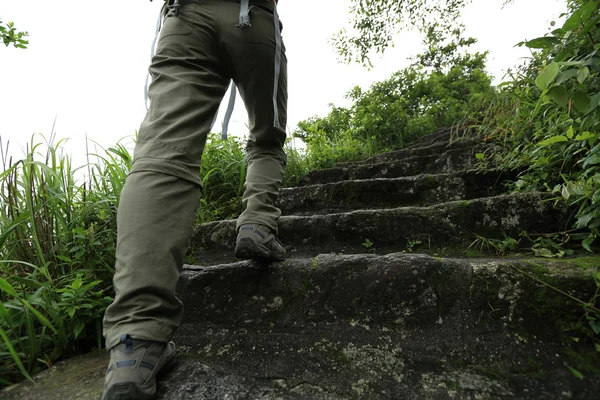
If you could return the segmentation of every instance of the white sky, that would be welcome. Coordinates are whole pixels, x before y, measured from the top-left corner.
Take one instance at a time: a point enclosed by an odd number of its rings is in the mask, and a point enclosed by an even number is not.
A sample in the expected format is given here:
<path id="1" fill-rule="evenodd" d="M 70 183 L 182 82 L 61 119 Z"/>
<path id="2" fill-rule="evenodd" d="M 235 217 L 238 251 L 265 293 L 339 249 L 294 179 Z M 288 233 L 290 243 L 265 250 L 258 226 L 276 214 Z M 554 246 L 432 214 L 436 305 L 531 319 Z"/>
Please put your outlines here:
<path id="1" fill-rule="evenodd" d="M 5 22 L 14 21 L 18 29 L 29 31 L 30 46 L 25 50 L 0 47 L 0 136 L 4 145 L 11 139 L 10 153 L 19 157 L 34 132 L 49 136 L 55 115 L 57 138 L 69 138 L 68 151 L 73 154 L 76 167 L 85 161 L 85 135 L 107 148 L 125 137 L 128 144 L 145 114 L 143 86 L 148 64 L 156 20 L 162 1 L 119 1 L 113 2 L 85 0 L 62 2 L 43 0 L 0 0 L 0 17 Z M 395 45 L 383 58 L 374 60 L 375 68 L 370 71 L 360 66 L 339 64 L 329 40 L 334 33 L 347 24 L 349 0 L 281 0 L 279 10 L 284 26 L 283 34 L 287 49 L 289 102 L 288 107 L 288 130 L 292 131 L 298 122 L 315 114 L 324 115 L 328 112 L 328 104 L 347 105 L 343 95 L 355 85 L 368 88 L 373 82 L 384 79 L 410 63 L 407 59 L 420 51 L 420 37 L 412 32 L 398 35 Z M 474 0 L 463 15 L 468 34 L 479 39 L 476 50 L 490 50 L 488 69 L 499 80 L 506 69 L 518 63 L 518 58 L 529 56 L 526 49 L 513 47 L 517 42 L 541 36 L 548 31 L 549 22 L 563 11 L 564 0 L 515 0 L 515 4 L 502 8 L 503 0 Z M 242 103 L 238 101 L 230 132 L 237 136 L 246 135 L 246 113 Z"/>

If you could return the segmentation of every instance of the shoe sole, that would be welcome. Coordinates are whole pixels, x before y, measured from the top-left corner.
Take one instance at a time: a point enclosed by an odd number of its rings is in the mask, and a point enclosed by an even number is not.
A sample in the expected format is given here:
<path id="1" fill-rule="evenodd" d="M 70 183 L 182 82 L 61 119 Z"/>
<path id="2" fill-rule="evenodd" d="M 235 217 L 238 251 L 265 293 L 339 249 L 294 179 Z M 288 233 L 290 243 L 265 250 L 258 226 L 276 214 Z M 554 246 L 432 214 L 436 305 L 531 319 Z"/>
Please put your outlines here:
<path id="1" fill-rule="evenodd" d="M 286 257 L 278 253 L 271 251 L 264 251 L 259 248 L 250 238 L 243 238 L 236 244 L 235 253 L 236 257 L 242 259 L 250 259 L 262 261 L 285 261 Z"/>
<path id="2" fill-rule="evenodd" d="M 106 393 L 104 399 L 107 400 L 149 400 L 154 398 L 156 394 L 150 394 L 146 393 L 140 389 L 138 385 L 133 382 L 125 382 L 121 383 L 117 383 L 111 386 Z"/>

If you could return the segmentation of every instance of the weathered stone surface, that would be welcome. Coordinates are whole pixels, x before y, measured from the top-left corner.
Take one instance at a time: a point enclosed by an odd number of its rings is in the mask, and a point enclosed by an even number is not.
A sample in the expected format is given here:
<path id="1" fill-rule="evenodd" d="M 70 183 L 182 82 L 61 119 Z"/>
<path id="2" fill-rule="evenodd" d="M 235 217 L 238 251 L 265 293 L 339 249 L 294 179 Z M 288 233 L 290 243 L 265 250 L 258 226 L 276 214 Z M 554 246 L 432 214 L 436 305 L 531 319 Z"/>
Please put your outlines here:
<path id="1" fill-rule="evenodd" d="M 467 152 L 471 152 L 475 149 L 475 152 L 482 152 L 489 148 L 490 146 L 483 143 L 480 138 L 465 137 L 467 138 L 460 138 L 450 143 L 446 142 L 437 142 L 419 147 L 409 148 L 393 151 L 373 156 L 363 161 L 351 163 L 339 163 L 338 166 L 344 166 L 362 164 L 376 164 L 406 159 L 410 157 L 434 155 L 439 155 L 447 151 L 455 149 L 468 149 Z"/>
<path id="2" fill-rule="evenodd" d="M 289 261 L 267 265 L 251 262 L 215 265 L 233 257 L 235 220 L 200 225 L 192 242 L 193 255 L 203 266 L 185 266 L 177 289 L 185 307 L 185 321 L 176 337 L 180 353 L 180 363 L 159 382 L 159 399 L 307 399 L 314 400 L 361 399 L 476 399 L 596 399 L 600 390 L 600 362 L 592 345 L 571 326 L 583 320 L 581 306 L 563 294 L 589 302 L 597 289 L 589 271 L 574 264 L 600 265 L 600 260 L 577 261 L 456 259 L 394 253 L 405 250 L 461 255 L 477 234 L 489 238 L 515 237 L 525 228 L 529 234 L 559 231 L 568 225 L 567 214 L 552 207 L 545 194 L 533 193 L 447 202 L 431 207 L 397 207 L 404 204 L 430 204 L 457 198 L 465 199 L 494 195 L 495 176 L 459 172 L 475 166 L 475 154 L 491 148 L 473 137 L 448 144 L 450 129 L 421 138 L 408 149 L 372 158 L 364 162 L 311 173 L 303 179 L 303 185 L 328 184 L 284 191 L 281 202 L 284 213 L 331 212 L 353 207 L 363 210 L 325 215 L 281 217 L 279 235 L 288 250 Z M 25 382 L 0 392 L 1 400 L 100 399 L 107 360 L 104 351 L 62 362 L 35 377 L 37 385 Z M 585 374 L 584 380 L 576 379 L 566 366 L 577 368 Z M 371 240 L 370 254 L 342 255 L 366 252 L 366 239 Z M 333 184 L 340 180 L 368 180 Z M 423 242 L 415 247 L 415 238 Z"/>
<path id="3" fill-rule="evenodd" d="M 305 215 L 334 213 L 357 209 L 370 209 L 393 208 L 404 206 L 429 205 L 458 200 L 467 200 L 501 193 L 504 189 L 502 182 L 512 176 L 492 171 L 484 174 L 476 171 L 467 171 L 450 174 L 424 174 L 408 177 L 399 178 L 355 180 L 346 180 L 334 183 L 282 189 L 277 204 L 283 215 Z"/>
<path id="4" fill-rule="evenodd" d="M 449 150 L 439 155 L 413 156 L 388 162 L 374 163 L 360 163 L 314 171 L 303 177 L 300 184 L 302 186 L 351 180 L 406 177 L 424 173 L 435 174 L 452 173 L 472 169 L 476 164 L 475 154 L 490 148 L 486 145 L 469 149 L 455 149 Z"/>
<path id="5" fill-rule="evenodd" d="M 158 399 L 426 399 L 596 399 L 600 382 L 592 377 L 581 380 L 574 377 L 564 365 L 576 365 L 563 349 L 573 341 L 564 334 L 562 323 L 579 320 L 582 313 L 580 306 L 526 275 L 531 274 L 576 297 L 589 300 L 596 288 L 589 271 L 563 262 L 438 259 L 422 255 L 391 254 L 386 256 L 366 255 L 338 256 L 328 255 L 267 265 L 249 262 L 209 267 L 186 266 L 178 289 L 186 308 L 186 321 L 176 337 L 181 355 L 179 364 L 160 381 Z M 37 376 L 38 386 L 23 383 L 0 395 L 5 399 L 99 399 L 106 362 L 106 354 L 97 354 L 67 361 Z"/>
<path id="6" fill-rule="evenodd" d="M 108 362 L 107 352 L 102 351 L 77 357 L 58 363 L 49 369 L 42 372 L 34 377 L 35 385 L 27 381 L 21 383 L 0 391 L 0 399 L 7 400 L 80 400 L 100 400 L 103 388 L 103 380 Z"/>
<path id="7" fill-rule="evenodd" d="M 567 215 L 547 201 L 547 195 L 536 193 L 525 193 L 446 203 L 430 207 L 408 207 L 378 210 L 361 210 L 337 214 L 306 216 L 284 216 L 279 221 L 279 236 L 284 243 L 290 257 L 307 256 L 330 252 L 347 254 L 365 252 L 363 244 L 368 238 L 373 244 L 371 250 L 381 254 L 405 250 L 410 240 L 421 240 L 421 249 L 432 249 L 439 252 L 447 247 L 458 248 L 464 251 L 475 238 L 475 234 L 488 238 L 502 238 L 505 234 L 516 238 L 524 228 L 530 233 L 545 233 L 559 231 L 565 224 Z M 198 227 L 194 235 L 191 246 L 199 264 L 208 265 L 231 255 L 236 236 L 234 220 L 204 224 Z"/>
<path id="8" fill-rule="evenodd" d="M 453 130 L 450 128 L 444 128 L 436 132 L 425 135 L 419 138 L 413 142 L 408 146 L 409 148 L 422 147 L 438 142 L 442 142 L 449 143 L 453 137 L 459 137 L 455 132 L 453 135 Z M 464 136 L 463 134 L 459 136 Z"/>

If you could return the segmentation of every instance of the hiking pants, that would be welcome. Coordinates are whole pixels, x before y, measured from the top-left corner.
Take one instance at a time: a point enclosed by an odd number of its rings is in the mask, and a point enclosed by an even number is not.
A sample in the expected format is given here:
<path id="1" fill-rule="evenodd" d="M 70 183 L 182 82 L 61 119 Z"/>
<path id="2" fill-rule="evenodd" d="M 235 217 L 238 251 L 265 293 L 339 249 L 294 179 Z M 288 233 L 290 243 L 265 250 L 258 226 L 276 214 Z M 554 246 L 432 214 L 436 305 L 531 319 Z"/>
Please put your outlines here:
<path id="1" fill-rule="evenodd" d="M 128 334 L 137 339 L 169 342 L 183 317 L 183 305 L 174 293 L 191 236 L 201 194 L 199 172 L 202 153 L 214 118 L 231 79 L 235 82 L 248 112 L 250 133 L 246 149 L 248 162 L 245 192 L 243 198 L 245 210 L 236 224 L 259 224 L 267 226 L 277 234 L 277 222 L 281 211 L 273 205 L 282 179 L 286 157 L 284 151 L 287 97 L 287 58 L 282 44 L 279 78 L 275 86 L 275 56 L 276 42 L 273 4 L 265 0 L 251 0 L 250 27 L 238 28 L 241 2 L 233 0 L 180 0 L 180 15 L 166 17 L 150 67 L 152 82 L 149 88 L 150 108 L 140 127 L 134 153 L 133 166 L 122 191 L 117 216 L 117 231 L 116 270 L 113 281 L 116 294 L 104 317 L 104 334 L 108 350 L 118 343 L 120 335 Z"/>

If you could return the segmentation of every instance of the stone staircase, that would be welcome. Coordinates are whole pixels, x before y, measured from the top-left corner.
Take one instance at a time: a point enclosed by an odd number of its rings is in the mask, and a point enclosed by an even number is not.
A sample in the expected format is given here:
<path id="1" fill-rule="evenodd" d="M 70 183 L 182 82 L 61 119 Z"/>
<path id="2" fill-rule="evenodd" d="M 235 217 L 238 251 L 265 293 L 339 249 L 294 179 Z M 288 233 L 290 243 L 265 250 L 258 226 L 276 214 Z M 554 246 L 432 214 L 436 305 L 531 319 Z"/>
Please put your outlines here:
<path id="1" fill-rule="evenodd" d="M 600 392 L 600 377 L 586 372 L 583 380 L 576 378 L 567 367 L 581 368 L 581 356 L 595 351 L 585 339 L 574 342 L 565 327 L 582 319 L 582 306 L 540 282 L 545 281 L 564 293 L 588 301 L 597 290 L 589 269 L 581 267 L 600 263 L 596 257 L 549 260 L 530 257 L 500 258 L 465 258 L 465 251 L 477 237 L 502 239 L 505 235 L 517 237 L 523 229 L 532 234 L 562 231 L 569 226 L 568 214 L 554 207 L 547 194 L 535 193 L 502 196 L 502 182 L 515 176 L 490 169 L 484 173 L 475 173 L 476 154 L 489 150 L 490 146 L 473 137 L 450 142 L 448 129 L 422 138 L 409 148 L 311 173 L 303 179 L 300 187 L 281 190 L 279 204 L 284 214 L 280 221 L 280 235 L 290 258 L 282 263 L 237 262 L 231 257 L 235 239 L 235 221 L 219 221 L 198 226 L 189 253 L 195 265 L 185 265 L 178 289 L 185 306 L 185 320 L 176 338 L 181 354 L 179 364 L 159 382 L 159 399 L 597 399 Z M 37 377 L 38 385 L 23 383 L 0 393 L 0 399 L 99 399 L 107 360 L 105 352 L 80 357 L 60 363 Z"/>

